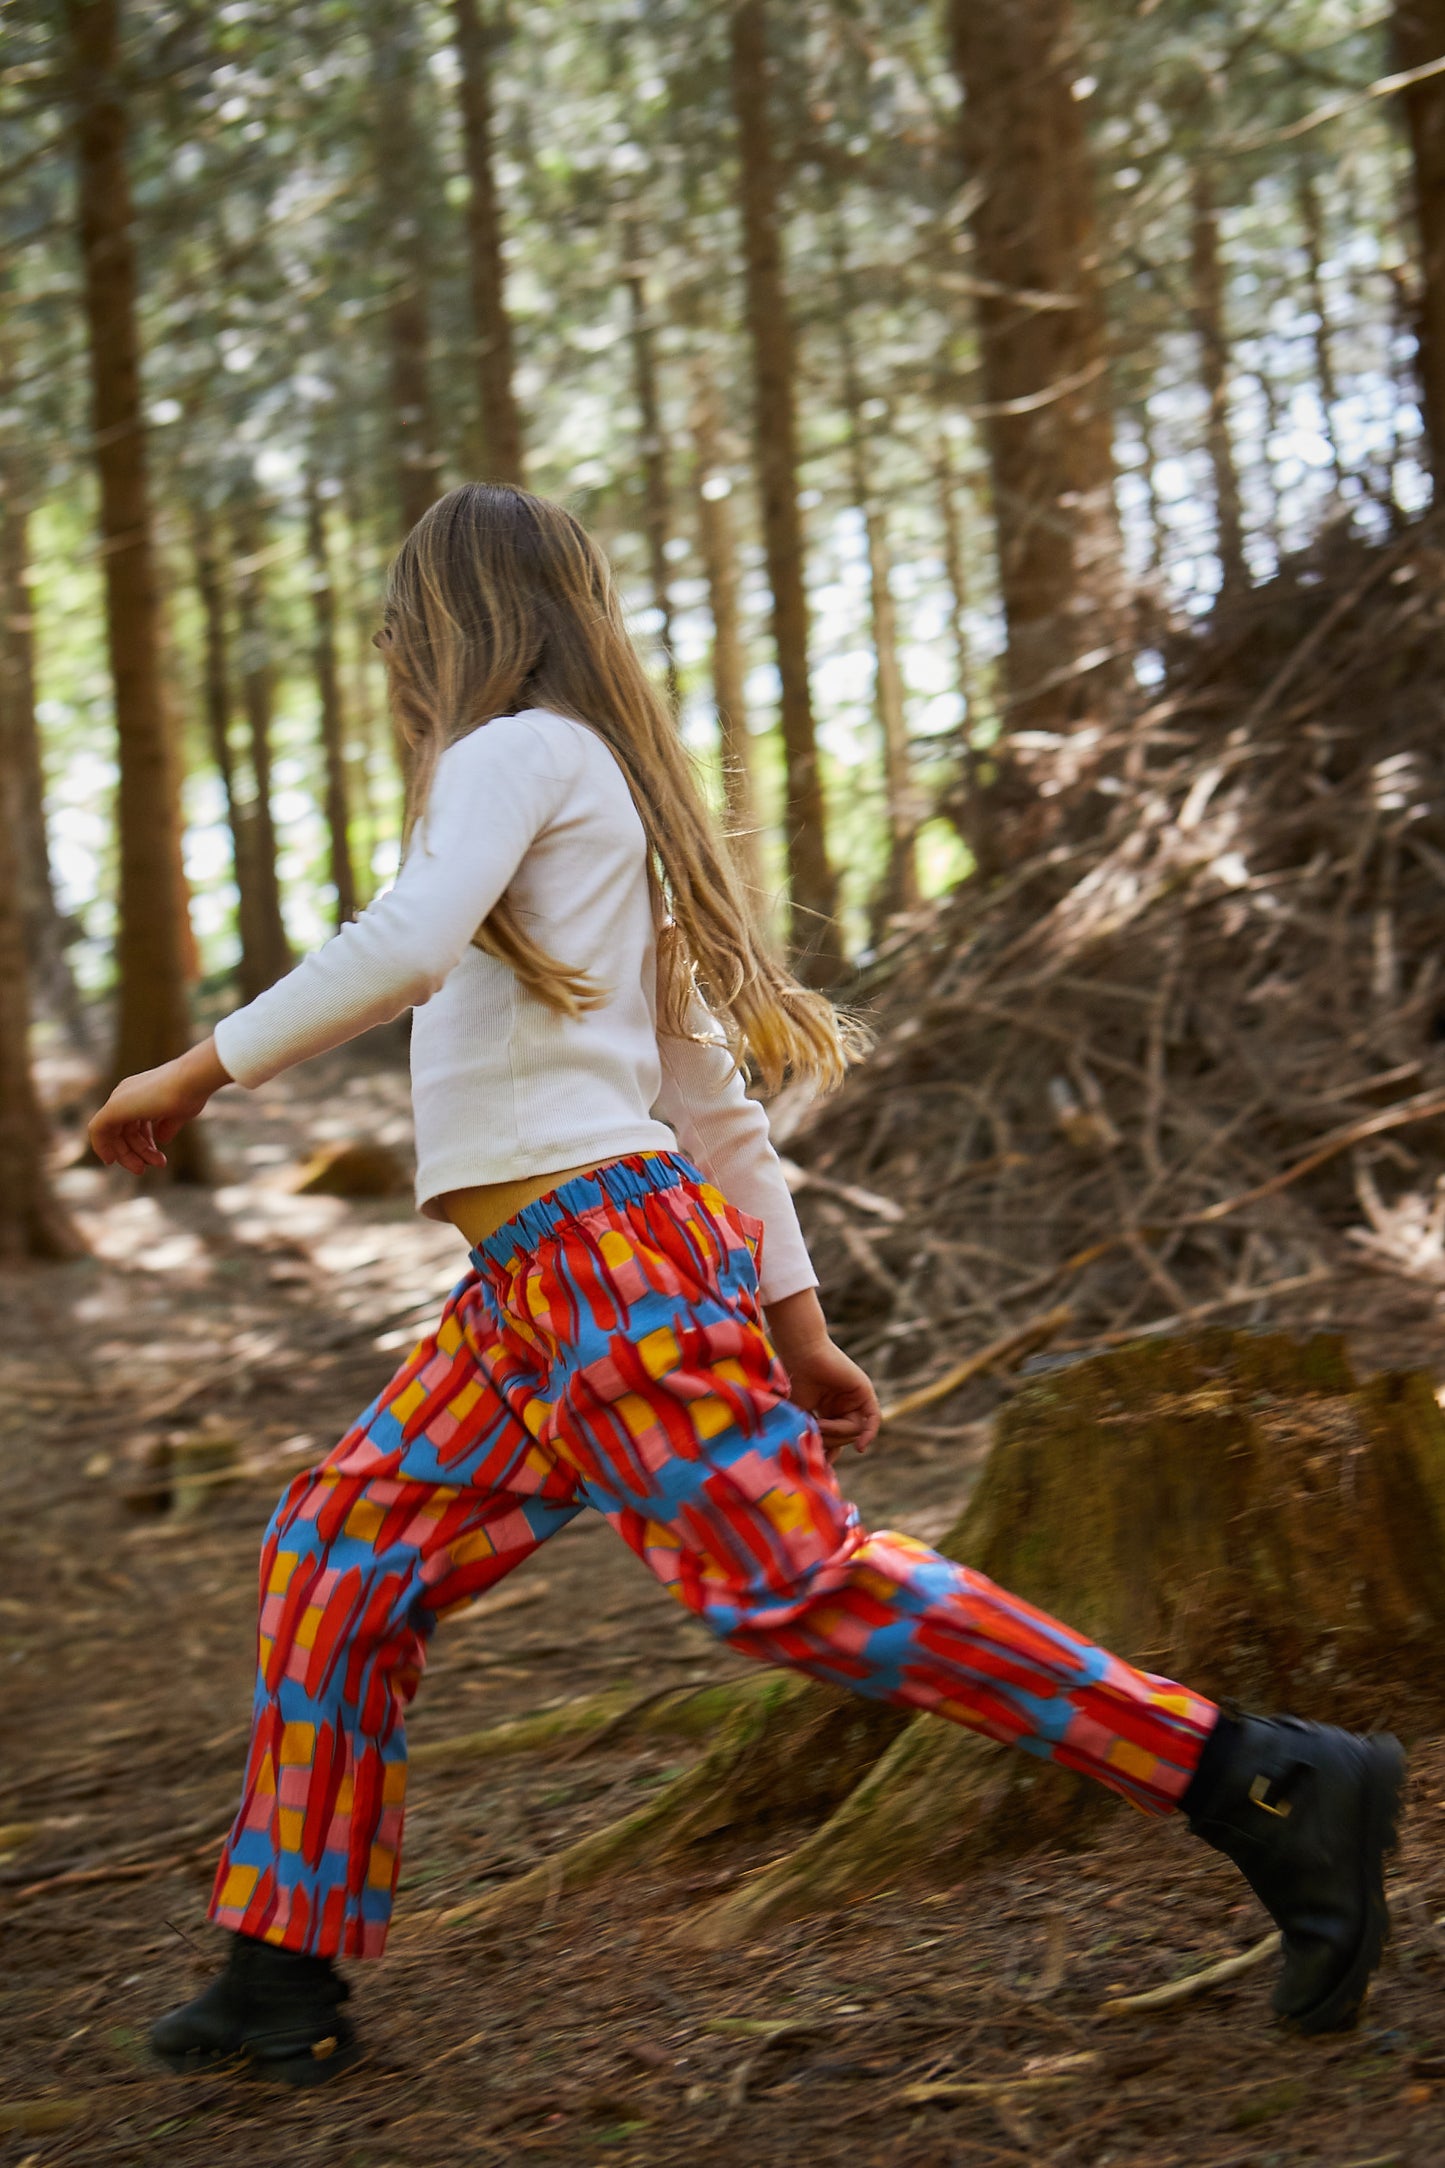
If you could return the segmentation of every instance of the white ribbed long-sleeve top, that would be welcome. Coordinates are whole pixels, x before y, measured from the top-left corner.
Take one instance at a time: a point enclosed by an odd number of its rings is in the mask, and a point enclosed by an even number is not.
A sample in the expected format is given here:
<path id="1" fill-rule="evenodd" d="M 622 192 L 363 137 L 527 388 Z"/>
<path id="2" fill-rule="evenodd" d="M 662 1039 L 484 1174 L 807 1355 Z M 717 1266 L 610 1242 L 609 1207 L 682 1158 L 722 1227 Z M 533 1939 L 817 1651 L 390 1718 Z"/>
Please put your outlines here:
<path id="1" fill-rule="evenodd" d="M 764 1229 L 762 1299 L 772 1302 L 817 1283 L 761 1105 L 749 1098 L 713 1019 L 697 1004 L 698 1041 L 657 1032 L 657 937 L 644 831 L 621 769 L 600 735 L 572 719 L 537 709 L 493 720 L 445 750 L 395 885 L 278 983 L 216 1027 L 219 1060 L 236 1082 L 255 1088 L 288 1067 L 414 1007 L 411 1056 L 419 1209 L 442 1219 L 436 1199 L 452 1189 L 537 1175 L 638 1152 L 680 1149 Z M 509 966 L 471 944 L 478 928 L 504 892 L 538 944 L 606 989 L 603 1003 L 573 1018 L 558 1015 L 527 991 Z"/>

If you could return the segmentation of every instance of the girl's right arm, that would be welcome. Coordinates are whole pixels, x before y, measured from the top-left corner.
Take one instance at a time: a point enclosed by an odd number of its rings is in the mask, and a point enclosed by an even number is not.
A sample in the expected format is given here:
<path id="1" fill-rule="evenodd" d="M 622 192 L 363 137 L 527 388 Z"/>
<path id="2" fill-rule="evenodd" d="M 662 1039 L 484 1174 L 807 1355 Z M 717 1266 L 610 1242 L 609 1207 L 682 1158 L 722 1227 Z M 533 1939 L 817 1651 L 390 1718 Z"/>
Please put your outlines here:
<path id="1" fill-rule="evenodd" d="M 508 886 L 531 843 L 554 816 L 571 780 L 563 741 L 520 716 L 496 718 L 449 748 L 439 761 L 426 812 L 394 886 L 274 986 L 220 1022 L 212 1039 L 168 1064 L 124 1079 L 90 1125 L 96 1155 L 137 1171 L 165 1163 L 161 1146 L 228 1080 L 252 1087 L 428 1000 L 466 952 L 476 932 Z"/>

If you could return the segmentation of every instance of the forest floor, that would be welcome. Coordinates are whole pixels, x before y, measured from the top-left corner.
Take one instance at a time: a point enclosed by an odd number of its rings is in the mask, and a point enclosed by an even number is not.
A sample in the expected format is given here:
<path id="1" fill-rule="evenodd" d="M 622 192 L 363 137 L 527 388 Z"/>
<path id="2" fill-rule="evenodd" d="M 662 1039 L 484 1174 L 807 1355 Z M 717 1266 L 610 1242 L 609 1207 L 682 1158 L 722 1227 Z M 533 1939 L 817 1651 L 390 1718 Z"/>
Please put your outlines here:
<path id="1" fill-rule="evenodd" d="M 249 1708 L 255 1553 L 282 1480 L 336 1437 L 382 1383 L 465 1263 L 456 1237 L 398 1202 L 356 1203 L 290 1194 L 283 1180 L 321 1137 L 363 1133 L 407 1141 L 406 1086 L 394 1047 L 370 1045 L 315 1065 L 259 1096 L 223 1095 L 209 1119 L 221 1180 L 212 1191 L 155 1190 L 79 1165 L 63 1178 L 95 1250 L 89 1260 L 0 1278 L 0 1455 L 7 1533 L 0 1611 L 0 1927 L 0 2164 L 336 2165 L 611 2161 L 655 2168 L 946 2168 L 1009 2163 L 1147 2168 L 1434 2168 L 1445 2155 L 1445 1829 L 1445 1741 L 1416 1752 L 1393 1947 L 1357 2033 L 1322 2045 L 1284 2039 L 1267 2023 L 1268 1968 L 1153 2018 L 1103 2015 L 1107 1998 L 1160 1984 L 1255 1942 L 1268 1925 L 1231 1870 L 1174 1824 L 1144 1824 L 1122 1808 L 1087 1851 L 1030 1854 L 948 1888 L 906 1887 L 778 1931 L 743 1953 L 699 1956 L 672 1933 L 694 1907 L 788 1844 L 787 1832 L 720 1846 L 545 1906 L 524 1930 L 441 1925 L 446 1908 L 641 1800 L 693 1750 L 615 1735 L 590 1752 L 417 1768 L 397 1924 L 385 1962 L 350 1968 L 369 2058 L 334 2086 L 296 2097 L 227 2076 L 177 2081 L 147 2060 L 145 2029 L 216 1963 L 204 1908 L 218 1840 L 237 1794 Z M 416 1747 L 587 1692 L 703 1682 L 742 1668 L 664 1597 L 602 1524 L 584 1515 L 533 1567 L 439 1639 L 410 1729 Z M 844 1473 L 867 1517 L 934 1539 L 956 1519 L 983 1456 L 994 1386 L 979 1384 Z M 147 1443 L 206 1423 L 240 1441 L 241 1469 L 189 1518 L 128 1508 Z M 1332 1291 L 1355 1310 L 1365 1360 L 1445 1361 L 1437 1308 L 1362 1270 L 1358 1288 Z"/>

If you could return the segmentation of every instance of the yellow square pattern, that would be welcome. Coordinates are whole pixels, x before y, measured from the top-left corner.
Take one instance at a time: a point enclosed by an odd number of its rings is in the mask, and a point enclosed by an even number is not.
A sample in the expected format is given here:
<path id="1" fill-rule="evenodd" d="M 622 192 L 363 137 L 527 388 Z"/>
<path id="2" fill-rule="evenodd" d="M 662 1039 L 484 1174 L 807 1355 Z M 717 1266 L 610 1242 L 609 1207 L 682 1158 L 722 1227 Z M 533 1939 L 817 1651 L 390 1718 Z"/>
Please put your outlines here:
<path id="1" fill-rule="evenodd" d="M 365 1543 L 371 1543 L 385 1518 L 383 1509 L 373 1501 L 363 1498 L 355 1503 L 348 1514 L 345 1524 L 345 1532 L 348 1536 Z"/>
<path id="2" fill-rule="evenodd" d="M 419 1378 L 415 1378 L 388 1405 L 387 1413 L 402 1424 L 422 1406 L 427 1397 L 426 1390 Z"/>
<path id="3" fill-rule="evenodd" d="M 309 1766 L 315 1758 L 316 1728 L 314 1723 L 302 1721 L 288 1721 L 283 1728 L 280 1758 L 281 1766 Z"/>
<path id="4" fill-rule="evenodd" d="M 299 1553 L 283 1550 L 278 1552 L 274 1559 L 268 1584 L 268 1594 L 284 1593 L 299 1560 Z"/>
<path id="5" fill-rule="evenodd" d="M 680 1362 L 680 1350 L 676 1336 L 669 1327 L 659 1327 L 636 1341 L 636 1349 L 649 1376 L 654 1379 L 661 1379 L 677 1368 Z"/>
<path id="6" fill-rule="evenodd" d="M 633 1440 L 640 1439 L 653 1426 L 654 1418 L 650 1404 L 639 1394 L 627 1393 L 620 1396 L 614 1404 L 615 1411 Z"/>
<path id="7" fill-rule="evenodd" d="M 1137 1779 L 1146 1780 L 1152 1776 L 1157 1766 L 1157 1757 L 1131 1742 L 1123 1739 L 1117 1739 L 1110 1745 L 1107 1755 L 1108 1764 L 1123 1774 Z"/>
<path id="8" fill-rule="evenodd" d="M 725 1401 L 712 1396 L 688 1402 L 688 1412 L 699 1439 L 708 1440 L 726 1431 L 732 1424 L 732 1413 Z"/>
<path id="9" fill-rule="evenodd" d="M 249 1901 L 259 1878 L 259 1868 L 232 1863 L 220 1894 L 219 1904 L 225 1908 L 243 1908 Z"/>

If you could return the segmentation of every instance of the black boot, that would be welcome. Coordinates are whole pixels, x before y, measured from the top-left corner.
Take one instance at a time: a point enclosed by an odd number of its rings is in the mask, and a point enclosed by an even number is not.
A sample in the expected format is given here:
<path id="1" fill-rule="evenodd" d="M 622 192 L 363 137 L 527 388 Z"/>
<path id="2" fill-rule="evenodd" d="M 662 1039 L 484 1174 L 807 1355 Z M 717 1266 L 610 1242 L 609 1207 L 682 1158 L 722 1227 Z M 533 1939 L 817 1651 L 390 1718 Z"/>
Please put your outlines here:
<path id="1" fill-rule="evenodd" d="M 358 2052 L 353 2029 L 340 2007 L 351 1991 L 328 1959 L 292 1951 L 235 1933 L 224 1970 L 197 1998 L 161 2018 L 151 2030 L 151 2049 L 175 2071 L 190 2072 L 232 2061 L 245 2062 L 260 2076 L 297 2086 L 323 2082 L 356 2060 Z"/>
<path id="2" fill-rule="evenodd" d="M 1211 1737 L 1182 1805 L 1194 1833 L 1234 1860 L 1282 1932 L 1284 1963 L 1272 2002 L 1276 2014 L 1303 2034 L 1345 2030 L 1354 2024 L 1389 1931 L 1383 1874 L 1385 1853 L 1394 1847 L 1405 1760 L 1398 1741 L 1385 1734 L 1362 1736 L 1288 1717 L 1270 1720 L 1227 1714 Z"/>

